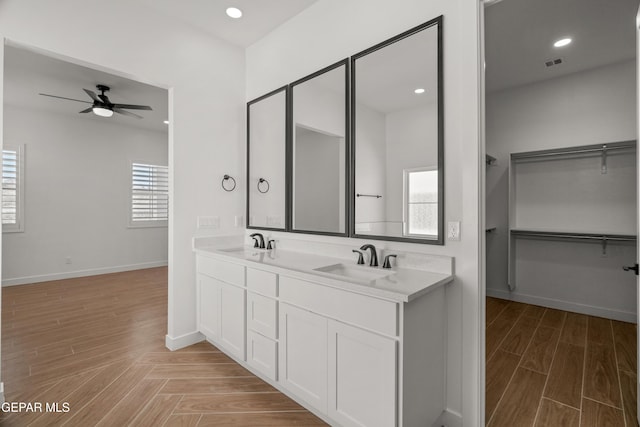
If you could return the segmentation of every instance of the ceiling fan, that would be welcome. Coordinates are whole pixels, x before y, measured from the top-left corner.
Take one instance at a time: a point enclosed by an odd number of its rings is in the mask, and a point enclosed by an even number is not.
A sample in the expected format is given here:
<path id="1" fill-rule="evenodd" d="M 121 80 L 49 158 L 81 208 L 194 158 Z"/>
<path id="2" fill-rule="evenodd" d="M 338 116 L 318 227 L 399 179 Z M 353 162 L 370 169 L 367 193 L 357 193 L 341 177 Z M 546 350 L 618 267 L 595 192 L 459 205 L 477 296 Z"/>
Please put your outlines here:
<path id="1" fill-rule="evenodd" d="M 99 95 L 92 91 L 87 89 L 83 89 L 93 101 L 93 102 L 69 98 L 53 95 L 41 93 L 39 95 L 68 100 L 92 104 L 92 106 L 78 113 L 87 113 L 92 112 L 98 116 L 107 117 L 111 117 L 115 113 L 137 118 L 138 119 L 144 118 L 141 116 L 126 110 L 130 109 L 137 110 L 153 110 L 150 106 L 141 105 L 125 104 L 112 103 L 105 93 L 111 89 L 107 86 L 99 84 L 95 87 L 101 92 Z"/>

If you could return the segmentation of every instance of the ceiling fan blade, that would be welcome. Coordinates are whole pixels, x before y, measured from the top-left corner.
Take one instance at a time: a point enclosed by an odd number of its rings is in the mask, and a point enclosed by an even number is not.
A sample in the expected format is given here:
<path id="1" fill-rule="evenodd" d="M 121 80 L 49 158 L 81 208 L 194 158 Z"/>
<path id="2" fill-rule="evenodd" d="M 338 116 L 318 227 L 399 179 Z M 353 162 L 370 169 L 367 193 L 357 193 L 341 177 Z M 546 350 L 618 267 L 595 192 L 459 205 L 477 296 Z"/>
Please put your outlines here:
<path id="1" fill-rule="evenodd" d="M 114 106 L 113 109 L 114 112 L 124 115 L 137 118 L 138 119 L 143 119 L 143 117 L 138 115 Z"/>
<path id="2" fill-rule="evenodd" d="M 93 100 L 97 102 L 102 103 L 102 100 L 98 98 L 96 94 L 92 91 L 91 90 L 83 89 Z"/>
<path id="3" fill-rule="evenodd" d="M 134 109 L 135 110 L 151 110 L 153 109 L 149 106 L 140 105 L 122 104 L 114 104 L 114 108 Z"/>
<path id="4" fill-rule="evenodd" d="M 78 102 L 87 103 L 91 104 L 92 103 L 88 101 L 80 100 L 69 98 L 59 96 L 51 95 L 47 94 L 39 93 L 39 95 L 56 98 L 62 99 L 75 101 Z"/>
<path id="5" fill-rule="evenodd" d="M 79 112 L 80 113 L 87 113 L 92 112 L 93 108 L 94 107 L 90 107 L 86 109 Z"/>

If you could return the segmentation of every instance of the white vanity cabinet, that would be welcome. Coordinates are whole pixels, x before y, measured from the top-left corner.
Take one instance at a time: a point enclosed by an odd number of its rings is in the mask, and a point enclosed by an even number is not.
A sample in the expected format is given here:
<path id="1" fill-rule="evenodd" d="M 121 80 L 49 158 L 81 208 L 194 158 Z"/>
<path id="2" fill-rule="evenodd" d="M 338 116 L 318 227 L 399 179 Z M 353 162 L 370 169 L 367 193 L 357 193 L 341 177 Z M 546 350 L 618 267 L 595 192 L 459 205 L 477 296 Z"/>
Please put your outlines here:
<path id="1" fill-rule="evenodd" d="M 326 279 L 282 267 L 250 262 L 243 264 L 227 261 L 223 257 L 197 255 L 200 333 L 246 367 L 333 425 L 347 427 L 406 427 L 418 425 L 432 425 L 445 408 L 445 286 L 434 286 L 417 296 L 393 298 L 365 287 L 361 289 L 349 282 Z M 430 279 L 427 273 L 425 280 L 451 280 L 446 276 Z M 395 272 L 397 281 L 402 279 L 404 273 Z"/>
<path id="2" fill-rule="evenodd" d="M 388 427 L 397 425 L 396 387 L 398 354 L 397 349 L 397 303 L 328 287 L 280 275 L 280 381 L 283 386 L 344 426 Z"/>
<path id="3" fill-rule="evenodd" d="M 198 316 L 199 330 L 210 340 L 238 359 L 245 360 L 246 337 L 245 314 L 246 302 L 245 277 L 244 266 L 237 264 L 229 263 L 206 257 L 197 256 L 198 302 Z"/>

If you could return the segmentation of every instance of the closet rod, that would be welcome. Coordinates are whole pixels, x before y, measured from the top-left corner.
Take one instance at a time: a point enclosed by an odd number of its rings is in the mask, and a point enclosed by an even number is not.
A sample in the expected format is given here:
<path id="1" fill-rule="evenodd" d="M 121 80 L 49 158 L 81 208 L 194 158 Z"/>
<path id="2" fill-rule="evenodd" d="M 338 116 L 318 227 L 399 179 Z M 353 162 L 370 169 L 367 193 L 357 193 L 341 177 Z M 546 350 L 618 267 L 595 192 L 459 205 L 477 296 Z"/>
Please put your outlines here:
<path id="1" fill-rule="evenodd" d="M 512 159 L 521 159 L 542 157 L 557 156 L 573 154 L 581 154 L 595 152 L 601 152 L 626 149 L 635 149 L 636 147 L 635 141 L 626 141 L 622 142 L 594 145 L 590 146 L 576 147 L 572 149 L 558 149 L 538 151 L 533 152 L 515 153 L 510 154 Z"/>
<path id="2" fill-rule="evenodd" d="M 604 240 L 611 241 L 636 241 L 636 237 L 631 235 L 608 235 L 572 233 L 562 233 L 544 232 L 528 231 L 512 230 L 511 233 L 516 236 L 539 237 L 552 238 L 567 239 L 590 240 L 600 241 Z"/>

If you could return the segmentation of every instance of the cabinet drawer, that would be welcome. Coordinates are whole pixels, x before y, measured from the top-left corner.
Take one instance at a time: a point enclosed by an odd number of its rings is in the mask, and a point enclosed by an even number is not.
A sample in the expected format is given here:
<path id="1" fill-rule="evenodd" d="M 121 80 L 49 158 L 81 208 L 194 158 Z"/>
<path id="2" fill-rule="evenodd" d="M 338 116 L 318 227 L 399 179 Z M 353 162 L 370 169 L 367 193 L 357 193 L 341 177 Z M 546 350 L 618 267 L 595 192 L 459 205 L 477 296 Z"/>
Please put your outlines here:
<path id="1" fill-rule="evenodd" d="M 247 324 L 249 329 L 256 331 L 269 338 L 273 339 L 277 339 L 277 301 L 252 292 L 247 292 Z"/>
<path id="2" fill-rule="evenodd" d="M 204 274 L 230 284 L 245 287 L 245 281 L 244 266 L 202 256 L 197 256 L 197 269 L 198 273 Z"/>
<path id="3" fill-rule="evenodd" d="M 247 288 L 252 291 L 271 297 L 277 297 L 277 274 L 251 268 L 247 268 Z"/>
<path id="4" fill-rule="evenodd" d="M 333 288 L 318 284 L 280 275 L 279 280 L 279 290 L 280 300 L 341 321 L 359 326 L 391 336 L 398 336 L 398 307 L 396 303 Z"/>
<path id="5" fill-rule="evenodd" d="M 247 363 L 252 367 L 264 374 L 270 379 L 276 381 L 277 379 L 277 342 L 261 335 L 253 331 L 247 331 Z"/>

